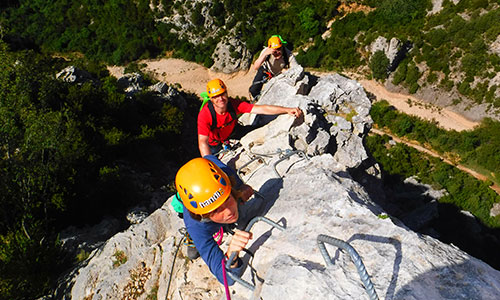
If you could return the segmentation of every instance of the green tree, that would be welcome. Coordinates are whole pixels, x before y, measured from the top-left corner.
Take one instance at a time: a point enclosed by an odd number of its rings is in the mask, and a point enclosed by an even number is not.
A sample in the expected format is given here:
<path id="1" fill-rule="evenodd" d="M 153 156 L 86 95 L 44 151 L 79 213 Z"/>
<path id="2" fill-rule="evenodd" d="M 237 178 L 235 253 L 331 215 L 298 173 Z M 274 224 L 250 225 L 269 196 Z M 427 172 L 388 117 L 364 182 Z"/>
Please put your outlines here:
<path id="1" fill-rule="evenodd" d="M 370 61 L 370 68 L 372 72 L 374 78 L 382 80 L 387 78 L 388 74 L 388 72 L 389 60 L 385 54 L 383 50 L 377 50 L 373 55 Z"/>

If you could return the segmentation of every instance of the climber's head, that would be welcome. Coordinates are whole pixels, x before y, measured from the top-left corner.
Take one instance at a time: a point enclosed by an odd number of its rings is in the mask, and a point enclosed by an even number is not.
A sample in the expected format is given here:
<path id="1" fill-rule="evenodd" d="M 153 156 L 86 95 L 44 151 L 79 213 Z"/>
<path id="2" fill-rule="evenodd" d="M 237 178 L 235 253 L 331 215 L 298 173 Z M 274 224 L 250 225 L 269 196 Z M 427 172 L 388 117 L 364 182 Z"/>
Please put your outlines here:
<path id="1" fill-rule="evenodd" d="M 274 35 L 268 39 L 268 47 L 272 49 L 280 49 L 282 47 L 282 43 L 280 37 L 276 35 Z"/>
<path id="2" fill-rule="evenodd" d="M 277 35 L 272 35 L 268 40 L 268 48 L 272 49 L 272 55 L 277 59 L 279 59 L 281 57 L 282 53 L 282 42 L 281 37 Z"/>
<path id="3" fill-rule="evenodd" d="M 204 158 L 195 158 L 190 161 L 180 168 L 175 179 L 175 185 L 185 207 L 192 213 L 211 220 L 218 223 L 234 223 L 238 218 L 237 202 L 231 194 L 231 182 L 228 176 L 216 165 L 209 160 Z"/>
<path id="4" fill-rule="evenodd" d="M 228 101 L 227 90 L 226 86 L 222 80 L 218 79 L 212 79 L 214 80 L 210 80 L 207 84 L 207 91 L 208 95 L 215 106 L 220 108 L 224 110 L 226 106 Z"/>

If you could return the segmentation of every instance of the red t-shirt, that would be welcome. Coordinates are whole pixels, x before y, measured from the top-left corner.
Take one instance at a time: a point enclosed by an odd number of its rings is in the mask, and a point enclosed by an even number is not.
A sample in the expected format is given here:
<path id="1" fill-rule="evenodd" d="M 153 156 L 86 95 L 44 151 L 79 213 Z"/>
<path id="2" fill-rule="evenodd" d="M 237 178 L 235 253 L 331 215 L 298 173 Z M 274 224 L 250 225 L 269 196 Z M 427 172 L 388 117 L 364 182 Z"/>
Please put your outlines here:
<path id="1" fill-rule="evenodd" d="M 216 113 L 217 123 L 217 128 L 212 131 L 211 132 L 212 118 L 208 105 L 205 105 L 199 113 L 197 122 L 198 128 L 198 134 L 210 137 L 209 138 L 209 145 L 215 146 L 220 142 L 226 141 L 232 133 L 237 122 L 237 120 L 233 120 L 230 113 L 226 111 L 227 112 L 223 115 Z M 254 105 L 247 102 L 229 98 L 228 105 L 233 105 L 235 111 L 237 115 L 244 113 L 250 113 Z"/>

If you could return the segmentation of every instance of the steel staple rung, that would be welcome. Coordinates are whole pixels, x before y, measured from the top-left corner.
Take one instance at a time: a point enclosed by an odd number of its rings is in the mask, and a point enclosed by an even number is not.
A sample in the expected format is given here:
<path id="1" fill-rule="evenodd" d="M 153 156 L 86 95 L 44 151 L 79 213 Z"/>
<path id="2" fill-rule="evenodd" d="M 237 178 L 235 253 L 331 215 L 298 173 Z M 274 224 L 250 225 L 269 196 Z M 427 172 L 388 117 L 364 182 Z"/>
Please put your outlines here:
<path id="1" fill-rule="evenodd" d="M 371 300 L 379 300 L 376 292 L 360 256 L 352 246 L 346 242 L 336 238 L 321 234 L 317 238 L 317 243 L 321 253 L 327 265 L 329 266 L 333 265 L 333 264 L 324 243 L 328 243 L 332 245 L 336 246 L 348 252 L 359 273 L 360 277 Z"/>
<path id="2" fill-rule="evenodd" d="M 280 178 L 282 178 L 282 176 L 278 173 L 277 168 L 276 169 L 277 164 L 295 154 L 298 154 L 300 158 L 301 157 L 306 158 L 308 161 L 309 159 L 305 153 L 301 150 L 294 150 L 294 151 L 287 149 L 284 154 L 280 156 L 280 159 L 276 161 L 273 165 L 273 168 L 276 175 Z"/>
<path id="3" fill-rule="evenodd" d="M 253 291 L 255 288 L 255 286 L 248 282 L 244 280 L 240 277 L 230 272 L 230 266 L 236 256 L 237 252 L 233 252 L 228 260 L 227 259 L 226 266 L 227 274 L 235 281 L 241 284 L 247 288 Z M 255 223 L 259 221 L 263 221 L 276 228 L 277 228 L 282 231 L 286 229 L 285 227 L 265 217 L 261 216 L 257 216 L 252 219 L 248 224 L 245 229 L 246 232 L 249 232 L 252 227 Z"/>

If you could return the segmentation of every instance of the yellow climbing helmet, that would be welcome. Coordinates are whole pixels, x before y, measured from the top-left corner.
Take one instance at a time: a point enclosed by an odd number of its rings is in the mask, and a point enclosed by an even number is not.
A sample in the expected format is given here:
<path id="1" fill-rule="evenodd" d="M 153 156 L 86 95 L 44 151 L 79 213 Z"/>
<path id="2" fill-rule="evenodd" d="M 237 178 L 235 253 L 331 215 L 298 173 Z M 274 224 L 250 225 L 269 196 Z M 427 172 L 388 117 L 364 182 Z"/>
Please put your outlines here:
<path id="1" fill-rule="evenodd" d="M 278 49 L 282 46 L 282 42 L 279 36 L 277 35 L 273 35 L 273 36 L 269 38 L 268 43 L 268 47 L 274 49 Z"/>
<path id="2" fill-rule="evenodd" d="M 219 167 L 209 160 L 204 158 L 196 158 L 191 160 L 179 169 L 176 175 L 175 182 L 176 188 L 180 196 L 185 207 L 191 212 L 199 215 L 206 214 L 216 209 L 227 200 L 231 192 L 231 182 L 228 176 Z"/>
<path id="3" fill-rule="evenodd" d="M 207 84 L 207 92 L 209 97 L 214 97 L 219 95 L 225 92 L 226 91 L 226 87 L 223 81 L 219 79 L 212 79 L 214 80 L 210 80 Z"/>

